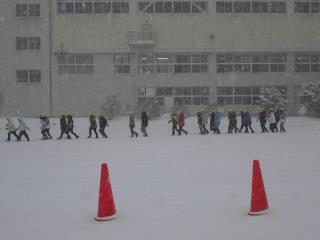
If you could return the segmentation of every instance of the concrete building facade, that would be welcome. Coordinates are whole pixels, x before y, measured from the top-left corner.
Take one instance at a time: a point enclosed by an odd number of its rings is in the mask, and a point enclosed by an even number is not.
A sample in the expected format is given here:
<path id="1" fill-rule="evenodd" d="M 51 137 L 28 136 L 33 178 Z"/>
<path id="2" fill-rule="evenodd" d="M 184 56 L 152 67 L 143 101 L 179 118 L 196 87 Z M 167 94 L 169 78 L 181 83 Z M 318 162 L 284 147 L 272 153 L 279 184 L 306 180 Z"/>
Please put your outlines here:
<path id="1" fill-rule="evenodd" d="M 202 108 L 208 105 L 234 105 L 238 107 L 255 107 L 262 88 L 268 86 L 277 87 L 287 99 L 287 109 L 294 113 L 300 104 L 302 90 L 308 83 L 320 81 L 320 0 L 301 1 L 259 0 L 155 0 L 149 1 L 127 0 L 5 0 L 0 9 L 1 37 L 0 35 L 1 54 L 0 67 L 0 110 L 3 115 L 23 114 L 25 116 L 34 116 L 40 113 L 56 115 L 64 111 L 81 117 L 89 113 L 103 111 L 107 97 L 115 97 L 121 102 L 121 112 L 133 111 L 137 104 L 155 101 L 160 104 L 163 111 L 169 111 L 174 107 L 184 105 L 194 109 Z"/>

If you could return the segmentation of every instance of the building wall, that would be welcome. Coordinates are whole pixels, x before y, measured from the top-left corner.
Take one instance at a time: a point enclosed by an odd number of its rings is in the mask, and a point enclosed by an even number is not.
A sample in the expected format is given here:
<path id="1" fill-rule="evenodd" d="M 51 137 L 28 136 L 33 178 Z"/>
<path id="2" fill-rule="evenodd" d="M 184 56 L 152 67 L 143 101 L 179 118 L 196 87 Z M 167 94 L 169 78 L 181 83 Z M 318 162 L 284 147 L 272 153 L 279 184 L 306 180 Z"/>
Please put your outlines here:
<path id="1" fill-rule="evenodd" d="M 138 99 L 139 88 L 173 87 L 178 86 L 210 86 L 210 103 L 217 103 L 217 86 L 253 86 L 286 85 L 290 110 L 294 111 L 297 102 L 293 102 L 296 87 L 320 80 L 320 73 L 294 73 L 294 52 L 320 53 L 320 14 L 298 14 L 293 12 L 293 1 L 287 1 L 287 12 L 277 14 L 263 13 L 216 13 L 216 1 L 208 1 L 208 13 L 194 14 L 152 14 L 138 13 L 137 0 L 130 0 L 130 9 L 129 14 L 57 14 L 57 0 L 51 0 L 52 28 L 52 116 L 66 111 L 79 116 L 101 111 L 105 97 L 116 94 L 123 105 L 122 112 L 132 110 Z M 1 54 L 8 56 L 8 61 L 0 59 L 1 77 L 0 87 L 4 91 L 2 114 L 14 114 L 18 111 L 26 115 L 35 115 L 41 112 L 50 112 L 49 26 L 49 1 L 41 1 L 41 17 L 34 19 L 15 19 L 15 4 L 21 2 L 6 0 L 0 16 L 6 16 L 1 21 L 6 33 L 1 39 Z M 137 74 L 137 54 L 141 52 L 180 53 L 205 53 L 209 55 L 209 72 L 203 73 Z M 287 53 L 287 68 L 285 73 L 217 73 L 216 62 L 216 53 Z M 61 74 L 58 70 L 58 57 L 62 54 L 89 54 L 94 56 L 94 74 Z M 129 45 L 130 31 L 141 31 L 144 24 L 151 24 L 154 37 L 154 46 L 147 48 L 136 48 Z M 24 35 L 41 35 L 41 52 L 15 52 L 15 36 Z M 36 84 L 18 84 L 15 80 L 15 72 L 17 68 L 36 67 L 41 68 L 42 74 L 41 82 Z M 114 74 L 113 53 L 131 53 L 131 74 Z M 28 0 L 22 2 L 33 2 Z"/>
<path id="2" fill-rule="evenodd" d="M 35 1 L 31 0 L 17 1 L 2 1 L 0 11 L 1 24 L 0 47 L 0 73 L 0 90 L 3 94 L 3 101 L 0 105 L 0 110 L 2 115 L 15 115 L 34 116 L 40 113 L 50 113 L 49 109 L 50 105 L 49 100 L 49 49 L 48 6 L 49 1 Z M 41 37 L 41 50 L 36 50 L 16 51 L 16 37 Z M 16 18 L 16 4 L 24 3 L 28 4 L 41 3 L 40 7 L 41 15 L 38 17 L 26 17 Z M 41 70 L 41 81 L 32 83 L 31 82 L 19 83 L 16 80 L 16 70 L 30 70 L 34 69 Z"/>

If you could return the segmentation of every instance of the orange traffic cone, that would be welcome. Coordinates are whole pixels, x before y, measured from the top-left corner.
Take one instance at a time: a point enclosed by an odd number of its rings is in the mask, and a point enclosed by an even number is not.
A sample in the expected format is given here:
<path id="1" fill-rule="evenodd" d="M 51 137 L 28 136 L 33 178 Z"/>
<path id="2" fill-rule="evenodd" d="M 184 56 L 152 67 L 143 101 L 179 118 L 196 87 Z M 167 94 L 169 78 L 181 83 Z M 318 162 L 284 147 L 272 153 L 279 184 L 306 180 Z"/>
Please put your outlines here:
<path id="1" fill-rule="evenodd" d="M 253 170 L 252 183 L 251 204 L 251 208 L 249 213 L 247 214 L 252 215 L 260 215 L 266 213 L 269 207 L 268 204 L 266 193 L 264 187 L 262 174 L 260 169 L 260 165 L 258 160 L 254 160 L 253 163 Z"/>
<path id="2" fill-rule="evenodd" d="M 105 221 L 110 220 L 115 218 L 116 211 L 114 202 L 113 197 L 111 185 L 109 178 L 108 168 L 106 162 L 101 165 L 100 189 L 99 194 L 98 212 L 97 217 L 95 217 L 96 222 L 97 221 Z"/>

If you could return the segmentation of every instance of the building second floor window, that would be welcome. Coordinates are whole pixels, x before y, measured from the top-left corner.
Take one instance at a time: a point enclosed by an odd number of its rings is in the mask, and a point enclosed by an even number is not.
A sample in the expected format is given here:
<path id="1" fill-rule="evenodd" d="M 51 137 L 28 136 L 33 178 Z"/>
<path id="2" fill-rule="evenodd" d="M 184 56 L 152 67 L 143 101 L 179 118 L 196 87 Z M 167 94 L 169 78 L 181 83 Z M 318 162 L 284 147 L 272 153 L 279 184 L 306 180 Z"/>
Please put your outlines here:
<path id="1" fill-rule="evenodd" d="M 38 82 L 42 81 L 41 80 L 41 70 L 17 70 L 16 73 L 16 81 L 19 83 Z"/>
<path id="2" fill-rule="evenodd" d="M 120 14 L 124 13 L 125 14 L 129 13 L 129 1 L 112 0 L 108 1 L 98 0 L 67 0 L 69 1 L 61 0 L 57 0 L 57 13 L 60 14 L 107 14 L 111 13 L 116 14 Z"/>
<path id="3" fill-rule="evenodd" d="M 113 59 L 113 69 L 114 73 L 119 74 L 129 74 L 130 72 L 130 54 L 126 53 L 124 53 L 119 54 L 114 54 Z"/>
<path id="4" fill-rule="evenodd" d="M 17 51 L 34 50 L 40 50 L 41 46 L 41 38 L 39 37 L 16 37 L 16 49 Z"/>
<path id="5" fill-rule="evenodd" d="M 216 2 L 216 12 L 219 13 L 286 13 L 286 1 L 262 0 L 235 1 L 225 0 L 220 0 Z"/>
<path id="6" fill-rule="evenodd" d="M 277 53 L 253 53 L 255 54 L 247 53 L 236 53 L 232 54 L 230 53 L 224 54 L 218 53 L 216 57 L 217 73 L 238 72 L 250 72 L 254 73 L 265 72 L 286 72 L 286 63 L 287 61 L 286 54 Z"/>
<path id="7" fill-rule="evenodd" d="M 40 4 L 16 4 L 16 17 L 36 17 L 40 16 Z"/>
<path id="8" fill-rule="evenodd" d="M 173 0 L 159 0 L 155 1 L 151 0 L 146 0 L 144 1 L 138 1 L 138 12 L 143 13 L 157 13 L 155 14 L 164 13 L 204 13 L 208 12 L 208 1 L 206 0 L 187 0 L 183 1 Z"/>
<path id="9" fill-rule="evenodd" d="M 320 1 L 318 0 L 301 0 L 299 1 L 295 1 L 294 4 L 294 12 L 297 13 L 320 13 Z"/>
<path id="10" fill-rule="evenodd" d="M 61 74 L 90 74 L 94 73 L 94 56 L 92 55 L 75 54 L 77 55 L 70 54 L 67 54 L 65 55 L 59 55 L 58 58 L 58 73 Z"/>
<path id="11" fill-rule="evenodd" d="M 175 74 L 184 73 L 205 73 L 209 71 L 209 60 L 208 54 L 200 53 L 192 53 L 194 54 L 186 53 L 177 54 L 167 53 L 139 53 L 137 56 L 137 61 L 138 65 L 137 69 L 139 74 L 149 74 L 172 73 L 177 73 Z"/>
<path id="12" fill-rule="evenodd" d="M 295 54 L 294 57 L 295 72 L 302 73 L 319 73 L 320 71 L 320 53 L 298 53 L 300 54 Z"/>

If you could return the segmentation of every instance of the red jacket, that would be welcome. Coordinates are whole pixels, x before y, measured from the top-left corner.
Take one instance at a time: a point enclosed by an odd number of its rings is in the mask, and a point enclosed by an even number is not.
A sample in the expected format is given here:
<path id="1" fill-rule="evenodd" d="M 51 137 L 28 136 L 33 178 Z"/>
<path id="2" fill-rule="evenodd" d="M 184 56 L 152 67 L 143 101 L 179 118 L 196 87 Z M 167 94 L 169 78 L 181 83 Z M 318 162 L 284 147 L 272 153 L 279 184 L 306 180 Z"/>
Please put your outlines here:
<path id="1" fill-rule="evenodd" d="M 179 126 L 183 126 L 185 123 L 185 117 L 183 112 L 180 112 L 178 116 L 178 124 Z"/>

